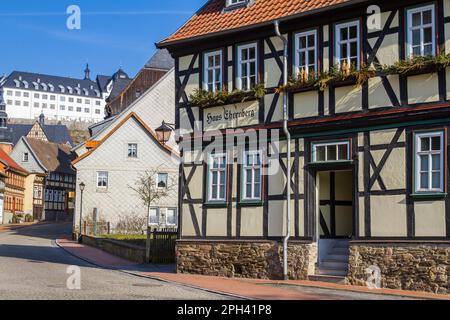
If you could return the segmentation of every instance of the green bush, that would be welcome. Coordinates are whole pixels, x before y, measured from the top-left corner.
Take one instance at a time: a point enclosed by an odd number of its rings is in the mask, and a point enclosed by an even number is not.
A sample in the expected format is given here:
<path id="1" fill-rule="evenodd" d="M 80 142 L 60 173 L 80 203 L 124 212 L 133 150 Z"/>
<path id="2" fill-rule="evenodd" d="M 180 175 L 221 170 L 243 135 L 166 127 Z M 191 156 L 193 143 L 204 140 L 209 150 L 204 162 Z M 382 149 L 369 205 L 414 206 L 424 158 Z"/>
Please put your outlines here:
<path id="1" fill-rule="evenodd" d="M 14 224 L 18 224 L 22 222 L 23 218 L 23 215 L 19 214 L 14 214 L 16 215 L 13 215 L 12 219 L 12 223 Z"/>
<path id="2" fill-rule="evenodd" d="M 34 219 L 32 215 L 28 214 L 25 216 L 25 221 L 26 223 L 30 223 L 34 222 Z"/>

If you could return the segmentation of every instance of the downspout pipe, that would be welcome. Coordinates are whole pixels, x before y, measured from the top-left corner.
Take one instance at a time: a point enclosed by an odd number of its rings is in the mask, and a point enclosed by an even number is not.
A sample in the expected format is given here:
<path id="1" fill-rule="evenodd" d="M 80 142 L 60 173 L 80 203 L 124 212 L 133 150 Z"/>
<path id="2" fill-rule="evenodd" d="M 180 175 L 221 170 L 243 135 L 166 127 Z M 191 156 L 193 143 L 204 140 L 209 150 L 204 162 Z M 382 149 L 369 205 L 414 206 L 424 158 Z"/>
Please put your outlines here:
<path id="1" fill-rule="evenodd" d="M 291 165 L 291 135 L 288 128 L 288 116 L 287 95 L 285 91 L 283 94 L 283 130 L 286 137 L 287 145 L 287 188 L 287 200 L 286 223 L 286 235 L 283 240 L 283 276 L 285 280 L 288 280 L 288 242 L 291 236 L 291 185 L 290 181 Z M 279 22 L 277 19 L 274 24 L 276 34 L 280 39 L 283 43 L 284 47 L 283 60 L 283 86 L 286 86 L 288 82 L 288 42 L 287 38 L 283 36 L 280 32 L 279 27 Z"/>

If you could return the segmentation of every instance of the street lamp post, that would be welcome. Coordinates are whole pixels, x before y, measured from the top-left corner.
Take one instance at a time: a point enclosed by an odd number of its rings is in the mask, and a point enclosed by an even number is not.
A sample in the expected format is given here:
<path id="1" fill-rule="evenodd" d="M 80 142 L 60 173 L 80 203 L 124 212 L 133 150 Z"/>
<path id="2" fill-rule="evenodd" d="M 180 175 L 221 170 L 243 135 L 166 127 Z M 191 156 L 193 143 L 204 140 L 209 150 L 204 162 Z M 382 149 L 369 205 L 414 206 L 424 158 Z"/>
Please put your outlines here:
<path id="1" fill-rule="evenodd" d="M 161 126 L 156 129 L 155 130 L 157 137 L 160 143 L 166 144 L 169 140 L 173 130 L 174 130 L 174 125 L 163 121 Z"/>
<path id="2" fill-rule="evenodd" d="M 83 203 L 83 194 L 85 187 L 84 181 L 79 184 L 80 193 L 81 191 L 80 198 L 80 214 L 79 231 L 79 236 L 78 241 L 81 245 L 82 241 L 82 221 Z"/>

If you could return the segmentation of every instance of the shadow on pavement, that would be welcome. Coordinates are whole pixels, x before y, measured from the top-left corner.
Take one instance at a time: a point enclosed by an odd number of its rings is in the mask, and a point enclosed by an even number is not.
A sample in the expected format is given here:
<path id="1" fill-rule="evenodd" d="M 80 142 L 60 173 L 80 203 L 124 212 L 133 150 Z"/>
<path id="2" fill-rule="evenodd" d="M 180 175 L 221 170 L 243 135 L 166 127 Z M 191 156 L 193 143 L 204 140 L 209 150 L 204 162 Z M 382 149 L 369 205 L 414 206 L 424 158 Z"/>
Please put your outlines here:
<path id="1" fill-rule="evenodd" d="M 22 236 L 29 237 L 46 239 L 53 240 L 57 238 L 63 238 L 71 236 L 72 224 L 70 223 L 46 223 L 44 224 L 39 224 L 32 226 L 17 229 L 12 231 L 12 234 Z"/>
<path id="2" fill-rule="evenodd" d="M 24 245 L 0 244 L 0 258 L 12 258 L 26 260 L 31 263 L 52 263 L 70 265 L 78 265 L 84 267 L 95 267 L 86 262 L 82 261 L 74 257 L 67 254 L 59 248 L 57 247 L 34 246 Z"/>

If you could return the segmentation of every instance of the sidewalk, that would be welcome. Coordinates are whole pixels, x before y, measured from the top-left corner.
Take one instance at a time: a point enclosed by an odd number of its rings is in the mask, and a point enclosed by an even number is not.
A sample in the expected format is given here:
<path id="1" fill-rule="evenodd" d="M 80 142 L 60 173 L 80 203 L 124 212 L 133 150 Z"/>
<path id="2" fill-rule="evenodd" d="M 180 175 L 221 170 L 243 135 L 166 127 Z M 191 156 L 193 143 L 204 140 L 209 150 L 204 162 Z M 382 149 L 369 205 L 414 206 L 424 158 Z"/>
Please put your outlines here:
<path id="1" fill-rule="evenodd" d="M 55 242 L 67 252 L 93 264 L 105 268 L 114 269 L 140 276 L 183 285 L 242 298 L 261 300 L 332 300 L 339 299 L 338 295 L 332 292 L 352 293 L 366 295 L 378 295 L 381 300 L 384 296 L 415 299 L 443 299 L 450 300 L 450 296 L 421 292 L 386 289 L 373 290 L 365 287 L 353 286 L 311 281 L 298 281 L 294 280 L 283 281 L 241 279 L 234 279 L 206 276 L 179 274 L 165 270 L 163 266 L 141 265 L 116 257 L 98 249 L 79 244 L 71 240 L 65 239 L 60 239 Z M 314 290 L 321 292 L 316 294 Z"/>

